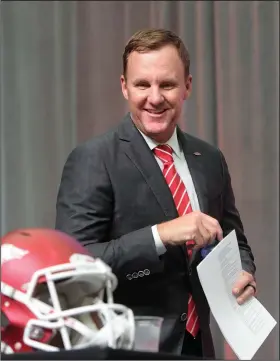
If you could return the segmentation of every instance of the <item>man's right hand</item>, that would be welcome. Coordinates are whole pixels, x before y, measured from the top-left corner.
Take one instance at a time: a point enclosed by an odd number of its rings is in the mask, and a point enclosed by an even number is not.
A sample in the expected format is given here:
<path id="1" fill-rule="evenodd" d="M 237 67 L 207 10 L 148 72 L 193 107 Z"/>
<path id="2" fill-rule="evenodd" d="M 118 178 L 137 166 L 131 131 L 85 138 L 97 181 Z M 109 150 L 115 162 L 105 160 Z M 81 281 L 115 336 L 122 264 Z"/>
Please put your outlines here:
<path id="1" fill-rule="evenodd" d="M 192 240 L 196 243 L 195 248 L 202 248 L 211 243 L 216 239 L 219 241 L 223 239 L 223 232 L 217 220 L 199 211 L 195 211 L 183 216 L 182 216 L 170 221 L 157 225 L 158 232 L 161 239 L 164 245 L 170 244 L 171 245 L 178 245 L 183 244 L 190 240 Z"/>

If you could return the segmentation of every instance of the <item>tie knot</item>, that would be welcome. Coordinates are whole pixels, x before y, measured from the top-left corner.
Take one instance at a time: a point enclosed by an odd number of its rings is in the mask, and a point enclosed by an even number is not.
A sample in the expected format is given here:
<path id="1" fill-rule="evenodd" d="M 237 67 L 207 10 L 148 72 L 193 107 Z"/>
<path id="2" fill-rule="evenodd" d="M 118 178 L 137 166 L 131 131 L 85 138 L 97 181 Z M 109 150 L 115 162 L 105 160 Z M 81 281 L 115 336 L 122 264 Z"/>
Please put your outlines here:
<path id="1" fill-rule="evenodd" d="M 164 163 L 170 163 L 174 161 L 172 156 L 173 150 L 169 145 L 165 144 L 161 145 L 159 145 L 153 149 L 154 154 Z"/>

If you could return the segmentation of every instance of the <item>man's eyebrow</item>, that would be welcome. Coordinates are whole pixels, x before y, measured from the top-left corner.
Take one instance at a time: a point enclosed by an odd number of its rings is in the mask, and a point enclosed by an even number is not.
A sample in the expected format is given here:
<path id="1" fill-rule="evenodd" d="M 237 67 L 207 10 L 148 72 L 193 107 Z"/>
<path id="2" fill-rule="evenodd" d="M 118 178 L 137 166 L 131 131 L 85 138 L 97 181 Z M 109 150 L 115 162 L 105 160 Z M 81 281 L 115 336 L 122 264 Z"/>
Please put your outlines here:
<path id="1" fill-rule="evenodd" d="M 177 80 L 173 78 L 167 78 L 163 80 L 159 83 L 177 83 Z"/>
<path id="2" fill-rule="evenodd" d="M 134 83 L 144 82 L 148 83 L 150 82 L 146 79 L 142 78 L 137 78 L 131 81 Z"/>
<path id="3" fill-rule="evenodd" d="M 166 83 L 177 83 L 177 79 L 173 78 L 167 78 L 163 79 L 158 82 L 159 84 Z M 137 78 L 133 80 L 132 81 L 133 84 L 140 83 L 150 83 L 150 81 L 146 79 L 142 78 Z"/>

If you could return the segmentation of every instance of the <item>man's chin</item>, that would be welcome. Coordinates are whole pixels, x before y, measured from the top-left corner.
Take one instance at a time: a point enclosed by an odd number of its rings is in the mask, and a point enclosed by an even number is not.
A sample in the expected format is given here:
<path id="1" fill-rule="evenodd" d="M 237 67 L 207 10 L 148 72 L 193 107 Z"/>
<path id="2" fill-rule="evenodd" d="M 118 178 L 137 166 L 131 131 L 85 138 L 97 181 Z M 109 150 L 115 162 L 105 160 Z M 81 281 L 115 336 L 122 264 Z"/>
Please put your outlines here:
<path id="1" fill-rule="evenodd" d="M 146 113 L 145 116 L 142 117 L 142 123 L 146 125 L 145 126 L 150 128 L 153 129 L 159 129 L 159 131 L 165 129 L 169 127 L 171 122 L 169 118 L 164 114 L 160 116 L 149 116 L 151 115 Z"/>
<path id="2" fill-rule="evenodd" d="M 171 136 L 173 134 L 174 128 L 171 124 L 149 124 L 149 126 L 146 126 L 145 129 L 145 134 L 149 137 L 155 140 L 160 142 L 164 142 L 168 140 Z"/>
<path id="3" fill-rule="evenodd" d="M 144 126 L 146 131 L 151 134 L 158 134 L 166 132 L 170 127 L 170 124 L 169 126 L 166 124 L 153 124 L 149 123 Z"/>

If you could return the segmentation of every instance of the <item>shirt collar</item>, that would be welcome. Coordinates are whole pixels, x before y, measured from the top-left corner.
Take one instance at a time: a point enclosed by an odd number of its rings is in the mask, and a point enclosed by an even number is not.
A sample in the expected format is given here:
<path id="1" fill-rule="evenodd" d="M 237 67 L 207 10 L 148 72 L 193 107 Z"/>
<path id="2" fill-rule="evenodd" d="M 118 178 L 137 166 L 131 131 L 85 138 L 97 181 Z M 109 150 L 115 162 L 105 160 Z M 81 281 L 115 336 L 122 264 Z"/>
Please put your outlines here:
<path id="1" fill-rule="evenodd" d="M 180 157 L 180 148 L 177 135 L 177 127 L 175 127 L 175 129 L 171 137 L 168 141 L 163 144 L 165 144 L 169 145 L 173 150 L 173 151 L 177 157 Z M 145 140 L 150 149 L 152 150 L 157 146 L 160 144 L 149 137 L 147 136 L 142 132 L 138 129 L 141 134 Z"/>

